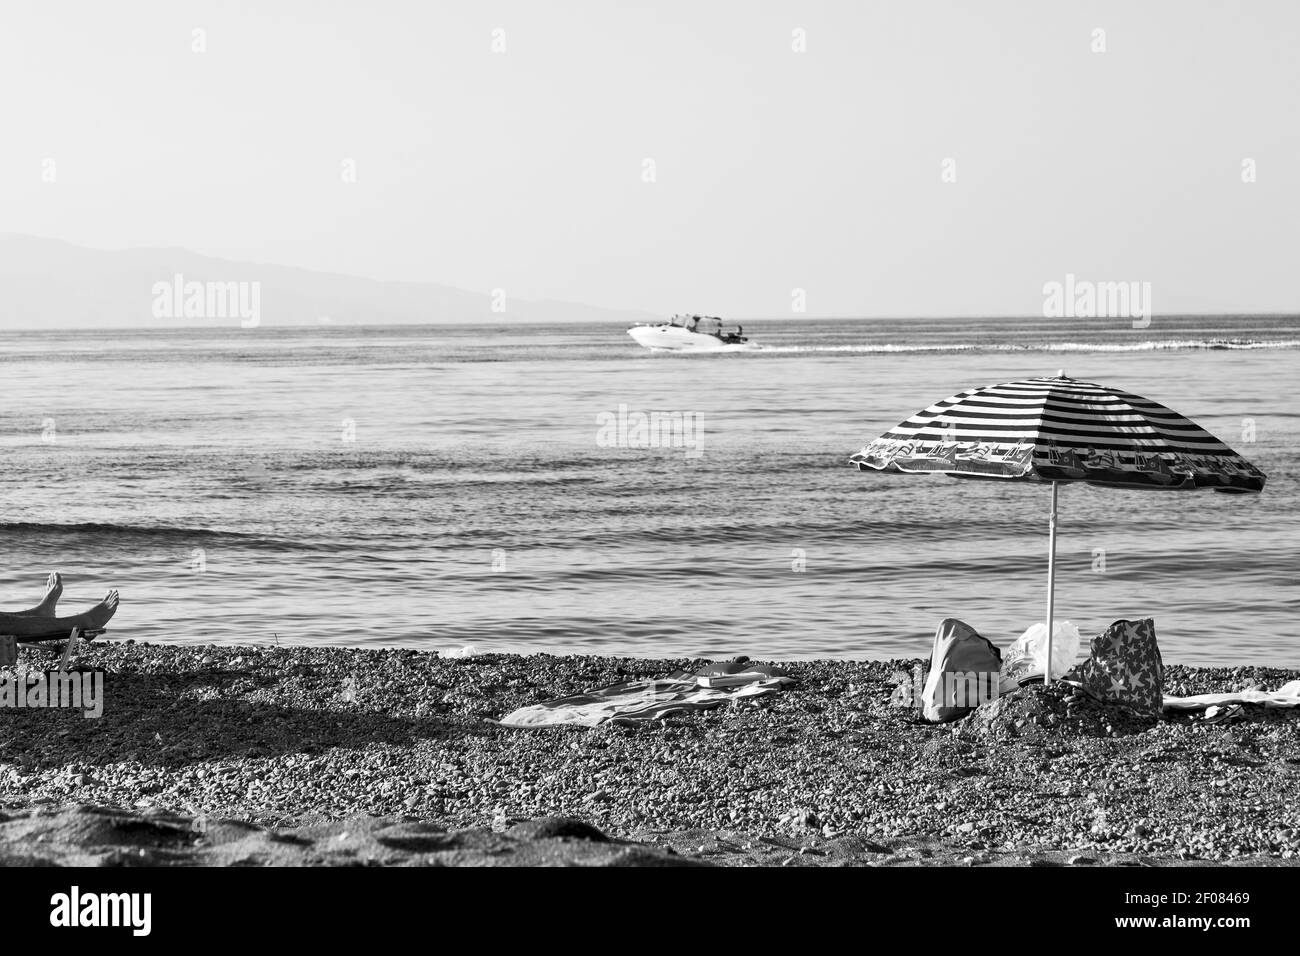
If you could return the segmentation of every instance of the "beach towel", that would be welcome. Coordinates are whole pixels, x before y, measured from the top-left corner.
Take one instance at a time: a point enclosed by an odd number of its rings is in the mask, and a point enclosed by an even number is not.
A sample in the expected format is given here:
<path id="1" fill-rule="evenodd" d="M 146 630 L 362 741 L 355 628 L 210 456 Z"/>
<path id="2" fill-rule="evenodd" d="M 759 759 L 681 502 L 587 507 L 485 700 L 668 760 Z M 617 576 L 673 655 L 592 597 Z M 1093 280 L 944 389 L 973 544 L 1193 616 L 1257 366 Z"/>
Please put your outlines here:
<path id="1" fill-rule="evenodd" d="M 1124 705 L 1141 714 L 1153 715 L 1159 713 L 1163 705 L 1163 665 L 1156 639 L 1153 619 L 1143 619 L 1138 621 L 1120 620 L 1113 623 L 1100 635 L 1092 640 L 1090 657 L 1066 673 L 1062 679 L 1077 685 L 1090 696 L 1106 703 Z"/>
<path id="2" fill-rule="evenodd" d="M 552 700 L 518 709 L 502 718 L 499 723 L 505 726 L 533 728 L 556 726 L 597 726 L 605 723 L 636 724 L 678 713 L 714 708 L 733 700 L 774 694 L 795 683 L 793 678 L 772 666 L 751 664 L 744 659 L 718 664 L 710 664 L 693 671 L 678 670 L 661 679 L 629 681 L 595 689 L 583 694 Z"/>
<path id="3" fill-rule="evenodd" d="M 1163 701 L 1163 708 L 1168 711 L 1197 711 L 1220 706 L 1243 704 L 1255 704 L 1273 708 L 1283 708 L 1300 707 L 1300 680 L 1294 680 L 1271 692 L 1256 688 L 1251 688 L 1234 692 L 1198 695 L 1186 697 L 1164 696 Z"/>

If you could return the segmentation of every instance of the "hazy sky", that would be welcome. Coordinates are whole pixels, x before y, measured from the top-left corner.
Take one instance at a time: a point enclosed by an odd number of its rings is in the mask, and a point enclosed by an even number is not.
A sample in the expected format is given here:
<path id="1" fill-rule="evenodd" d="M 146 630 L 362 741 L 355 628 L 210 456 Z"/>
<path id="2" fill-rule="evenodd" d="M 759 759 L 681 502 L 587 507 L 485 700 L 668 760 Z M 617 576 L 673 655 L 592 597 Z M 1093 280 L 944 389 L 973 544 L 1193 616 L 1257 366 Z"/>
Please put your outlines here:
<path id="1" fill-rule="evenodd" d="M 99 246 L 178 245 L 215 255 L 617 307 L 744 316 L 790 314 L 792 289 L 805 289 L 809 315 L 1040 313 L 1044 283 L 1065 277 L 1151 282 L 1155 311 L 1300 310 L 1300 106 L 1300 4 L 1292 2 L 717 2 L 447 2 L 4 2 L 0 12 L 0 228 Z M 1242 183 L 1242 160 L 1255 160 L 1257 182 Z M 955 159 L 956 182 L 941 181 L 944 159 Z M 347 159 L 355 160 L 356 182 L 342 181 Z M 1106 52 L 1092 52 L 1102 28 Z"/>

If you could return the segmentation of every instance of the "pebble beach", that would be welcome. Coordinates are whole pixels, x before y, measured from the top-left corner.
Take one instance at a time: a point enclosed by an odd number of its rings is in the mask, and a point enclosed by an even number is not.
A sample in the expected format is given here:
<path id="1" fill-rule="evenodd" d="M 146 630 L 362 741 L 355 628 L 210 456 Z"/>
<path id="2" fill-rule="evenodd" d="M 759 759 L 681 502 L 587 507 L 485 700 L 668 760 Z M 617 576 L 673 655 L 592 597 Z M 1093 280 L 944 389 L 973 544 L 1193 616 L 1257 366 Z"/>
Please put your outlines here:
<path id="1" fill-rule="evenodd" d="M 775 662 L 799 681 L 784 693 L 634 726 L 513 729 L 495 723 L 515 707 L 701 664 L 701 660 L 494 654 L 453 659 L 422 651 L 268 646 L 186 646 L 107 642 L 86 646 L 75 665 L 105 672 L 104 713 L 95 720 L 69 710 L 0 710 L 0 852 L 9 863 L 519 863 L 803 865 L 1295 863 L 1300 853 L 1300 711 L 1247 707 L 1231 722 L 1214 723 L 1183 714 L 1147 721 L 1081 697 L 1066 686 L 1025 688 L 948 725 L 929 725 L 895 701 L 895 688 L 920 660 Z M 1169 666 L 1165 692 L 1183 695 L 1282 685 L 1298 672 L 1264 667 L 1200 668 Z M 50 666 L 27 653 L 0 678 Z"/>

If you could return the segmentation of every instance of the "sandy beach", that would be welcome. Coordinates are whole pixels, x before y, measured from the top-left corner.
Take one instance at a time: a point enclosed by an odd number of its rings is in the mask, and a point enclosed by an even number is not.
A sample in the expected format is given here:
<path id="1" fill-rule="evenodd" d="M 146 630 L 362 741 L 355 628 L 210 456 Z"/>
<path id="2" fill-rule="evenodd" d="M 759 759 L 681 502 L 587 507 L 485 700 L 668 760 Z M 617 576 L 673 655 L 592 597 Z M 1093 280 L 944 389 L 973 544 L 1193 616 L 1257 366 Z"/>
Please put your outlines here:
<path id="1" fill-rule="evenodd" d="M 104 713 L 95 720 L 69 710 L 8 709 L 0 714 L 0 853 L 6 863 L 310 864 L 402 863 L 656 865 L 919 865 L 1294 864 L 1300 852 L 1300 813 L 1293 799 L 1300 777 L 1300 712 L 1247 707 L 1235 722 L 1211 724 L 1183 715 L 1152 722 L 1134 720 L 1059 688 L 1021 690 L 951 725 L 926 725 L 890 699 L 899 677 L 920 661 L 784 663 L 799 684 L 783 694 L 632 727 L 510 729 L 493 722 L 517 707 L 631 678 L 657 676 L 700 661 L 506 654 L 450 659 L 411 650 L 150 645 L 126 643 L 91 644 L 76 663 L 105 672 Z M 1179 695 L 1278 686 L 1298 674 L 1271 668 L 1170 668 L 1165 691 Z M 42 665 L 26 654 L 17 668 Z"/>

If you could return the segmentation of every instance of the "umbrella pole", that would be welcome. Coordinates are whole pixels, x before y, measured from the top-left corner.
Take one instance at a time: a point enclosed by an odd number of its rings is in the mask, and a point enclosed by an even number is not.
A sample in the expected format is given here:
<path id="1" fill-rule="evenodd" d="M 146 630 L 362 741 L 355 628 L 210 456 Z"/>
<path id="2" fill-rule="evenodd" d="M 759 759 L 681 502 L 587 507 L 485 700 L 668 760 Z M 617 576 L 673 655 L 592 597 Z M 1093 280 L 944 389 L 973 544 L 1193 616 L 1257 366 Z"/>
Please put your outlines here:
<path id="1" fill-rule="evenodd" d="M 1057 517 L 1058 483 L 1054 480 L 1051 484 L 1051 504 L 1049 516 L 1049 548 L 1046 626 L 1046 657 L 1044 681 L 1045 685 L 1051 683 L 1054 618 L 1054 593 Z"/>

